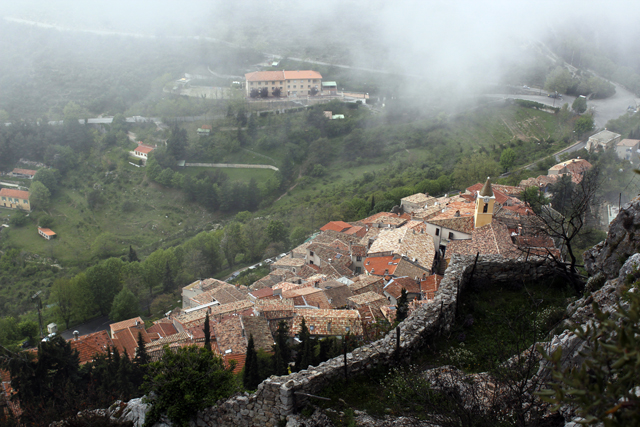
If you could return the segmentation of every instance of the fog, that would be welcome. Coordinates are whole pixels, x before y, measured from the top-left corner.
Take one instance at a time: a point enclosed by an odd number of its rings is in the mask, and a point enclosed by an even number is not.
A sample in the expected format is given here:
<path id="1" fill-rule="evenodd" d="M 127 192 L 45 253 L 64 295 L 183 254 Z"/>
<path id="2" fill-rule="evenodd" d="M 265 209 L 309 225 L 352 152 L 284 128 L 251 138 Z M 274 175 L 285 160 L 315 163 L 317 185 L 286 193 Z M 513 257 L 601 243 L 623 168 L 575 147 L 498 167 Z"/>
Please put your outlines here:
<path id="1" fill-rule="evenodd" d="M 70 1 L 24 1 L 3 5 L 3 16 L 74 30 L 81 39 L 83 31 L 126 34 L 159 38 L 168 37 L 210 37 L 268 53 L 393 72 L 417 79 L 428 86 L 463 91 L 482 84 L 499 82 L 506 69 L 518 63 L 535 62 L 541 43 L 559 34 L 577 34 L 605 50 L 622 63 L 637 68 L 640 64 L 637 46 L 640 33 L 634 20 L 640 9 L 637 2 L 569 1 L 392 1 L 385 0 L 347 1 L 330 0 L 314 1 L 257 0 L 253 1 L 118 1 Z"/>

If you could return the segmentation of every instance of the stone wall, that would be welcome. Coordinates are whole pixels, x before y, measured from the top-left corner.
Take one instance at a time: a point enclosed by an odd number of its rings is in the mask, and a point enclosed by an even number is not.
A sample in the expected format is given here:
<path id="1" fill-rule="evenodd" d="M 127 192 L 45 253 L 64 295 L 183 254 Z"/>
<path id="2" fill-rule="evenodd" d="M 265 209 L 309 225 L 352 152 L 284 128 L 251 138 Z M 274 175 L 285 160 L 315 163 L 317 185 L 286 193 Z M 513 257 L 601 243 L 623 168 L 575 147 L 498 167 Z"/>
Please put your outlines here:
<path id="1" fill-rule="evenodd" d="M 505 259 L 500 256 L 480 256 L 476 261 L 475 257 L 461 257 L 455 256 L 447 269 L 435 299 L 416 310 L 410 317 L 400 324 L 400 351 L 396 351 L 396 330 L 391 332 L 382 339 L 358 348 L 346 356 L 349 375 L 355 375 L 380 364 L 389 365 L 408 360 L 412 351 L 422 346 L 425 340 L 447 331 L 454 321 L 458 297 L 470 283 L 522 282 L 552 276 L 554 268 L 542 259 L 530 258 L 527 262 Z M 281 419 L 297 412 L 306 405 L 308 398 L 301 394 L 315 394 L 333 381 L 344 376 L 344 357 L 340 356 L 322 363 L 318 366 L 286 376 L 279 377 L 273 376 L 259 385 L 255 393 L 236 396 L 197 414 L 196 425 L 201 427 L 254 426 L 276 426 Z"/>

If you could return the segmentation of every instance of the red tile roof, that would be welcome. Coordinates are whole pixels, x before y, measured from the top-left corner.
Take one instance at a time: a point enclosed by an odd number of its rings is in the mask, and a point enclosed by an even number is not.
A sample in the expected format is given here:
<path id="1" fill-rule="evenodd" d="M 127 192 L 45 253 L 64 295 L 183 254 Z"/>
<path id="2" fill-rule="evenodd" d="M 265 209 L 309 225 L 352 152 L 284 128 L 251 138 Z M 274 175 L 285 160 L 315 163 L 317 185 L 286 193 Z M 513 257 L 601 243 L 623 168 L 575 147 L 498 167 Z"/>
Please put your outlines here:
<path id="1" fill-rule="evenodd" d="M 33 176 L 35 175 L 37 171 L 33 170 L 23 169 L 18 168 L 14 168 L 12 172 L 12 173 L 17 174 L 28 175 Z"/>
<path id="2" fill-rule="evenodd" d="M 156 148 L 144 145 L 138 145 L 140 146 L 136 147 L 134 151 L 137 152 L 148 154 Z"/>
<path id="3" fill-rule="evenodd" d="M 45 234 L 45 235 L 50 236 L 54 236 L 57 234 L 51 230 L 47 228 L 38 227 L 38 230 Z"/>
<path id="4" fill-rule="evenodd" d="M 322 231 L 331 230 L 339 232 L 344 232 L 353 227 L 349 224 L 345 222 L 341 221 L 331 221 L 319 229 Z"/>
<path id="5" fill-rule="evenodd" d="M 293 79 L 322 79 L 321 74 L 315 71 L 309 70 L 303 70 L 301 71 L 258 71 L 245 74 L 246 82 L 261 81 L 279 81 Z"/>
<path id="6" fill-rule="evenodd" d="M 140 316 L 134 318 L 110 324 L 110 329 L 112 337 L 113 337 L 114 333 L 120 330 L 133 326 L 140 325 L 144 325 L 144 322 Z"/>
<path id="7" fill-rule="evenodd" d="M 396 259 L 392 256 L 383 256 L 379 257 L 369 257 L 365 259 L 364 267 L 367 272 L 371 274 L 374 274 L 379 276 L 387 274 L 393 274 L 398 264 L 399 259 Z"/>
<path id="8" fill-rule="evenodd" d="M 149 343 L 151 340 L 144 327 L 144 323 L 137 326 L 128 327 L 115 332 L 115 337 L 111 337 L 114 344 L 123 355 L 125 351 L 131 360 L 135 357 L 137 347 L 138 335 L 141 334 L 144 344 Z"/>
<path id="9" fill-rule="evenodd" d="M 106 354 L 109 347 L 113 347 L 114 344 L 107 331 L 101 331 L 78 337 L 78 339 L 72 338 L 66 341 L 70 344 L 71 348 L 78 351 L 80 364 L 84 364 L 93 361 L 95 356 L 98 354 Z"/>
<path id="10" fill-rule="evenodd" d="M 27 191 L 11 189 L 6 188 L 2 188 L 1 190 L 0 188 L 0 196 L 3 197 L 8 197 L 15 198 L 24 199 L 28 200 L 29 198 L 30 193 Z"/>
<path id="11" fill-rule="evenodd" d="M 154 340 L 166 337 L 177 333 L 178 332 L 172 323 L 160 322 L 161 323 L 156 323 L 146 330 L 151 340 Z"/>

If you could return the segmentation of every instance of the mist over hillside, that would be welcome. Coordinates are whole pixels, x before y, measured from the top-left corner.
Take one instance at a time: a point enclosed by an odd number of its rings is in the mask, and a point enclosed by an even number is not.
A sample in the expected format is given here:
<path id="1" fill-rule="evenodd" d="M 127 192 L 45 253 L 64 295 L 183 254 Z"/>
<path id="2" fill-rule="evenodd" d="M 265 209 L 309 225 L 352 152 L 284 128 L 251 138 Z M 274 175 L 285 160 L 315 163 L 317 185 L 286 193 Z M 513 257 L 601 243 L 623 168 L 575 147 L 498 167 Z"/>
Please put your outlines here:
<path id="1" fill-rule="evenodd" d="M 494 1 L 490 2 L 355 1 L 345 2 L 333 0 L 291 3 L 283 0 L 230 2 L 219 0 L 213 2 L 197 1 L 180 2 L 154 1 L 127 2 L 123 1 L 82 3 L 66 1 L 52 3 L 35 1 L 17 2 L 4 7 L 4 17 L 50 25 L 55 27 L 76 30 L 75 35 L 82 39 L 82 30 L 103 34 L 135 35 L 156 38 L 209 37 L 261 52 L 387 71 L 406 76 L 408 89 L 443 88 L 449 91 L 468 91 L 484 84 L 499 82 L 505 73 L 516 64 L 538 60 L 534 45 L 559 36 L 582 37 L 623 64 L 637 69 L 640 59 L 634 54 L 638 31 L 632 20 L 637 6 L 630 1 L 607 3 L 601 1 L 537 2 Z"/>

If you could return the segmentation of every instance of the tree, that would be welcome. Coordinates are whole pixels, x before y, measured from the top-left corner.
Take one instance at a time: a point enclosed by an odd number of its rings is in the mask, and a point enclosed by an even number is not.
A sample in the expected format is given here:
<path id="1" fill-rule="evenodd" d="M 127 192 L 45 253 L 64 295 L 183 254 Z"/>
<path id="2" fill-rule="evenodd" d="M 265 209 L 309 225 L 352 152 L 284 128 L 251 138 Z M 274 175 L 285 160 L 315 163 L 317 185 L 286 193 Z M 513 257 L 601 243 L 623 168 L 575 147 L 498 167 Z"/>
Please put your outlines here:
<path id="1" fill-rule="evenodd" d="M 260 97 L 265 98 L 267 98 L 269 93 L 267 87 L 266 87 L 259 89 L 259 93 Z"/>
<path id="2" fill-rule="evenodd" d="M 310 333 L 305 321 L 304 316 L 301 323 L 301 327 L 299 335 L 300 342 L 298 346 L 298 350 L 296 360 L 296 366 L 295 364 L 296 371 L 307 369 L 309 365 L 313 364 L 313 346 L 312 348 Z"/>
<path id="3" fill-rule="evenodd" d="M 45 209 L 49 206 L 51 193 L 47 187 L 40 182 L 35 180 L 30 186 L 29 191 L 30 195 L 29 199 L 30 205 L 32 209 L 37 209 L 41 210 Z"/>
<path id="4" fill-rule="evenodd" d="M 281 89 L 278 87 L 276 87 L 272 92 L 272 96 L 275 97 L 280 97 L 281 95 Z"/>
<path id="5" fill-rule="evenodd" d="M 114 298 L 109 316 L 112 322 L 116 322 L 137 317 L 139 313 L 139 302 L 136 296 L 125 286 Z"/>
<path id="6" fill-rule="evenodd" d="M 571 75 L 565 68 L 561 67 L 556 67 L 548 76 L 544 86 L 545 90 L 553 93 L 556 92 L 561 94 L 566 92 L 568 88 L 571 84 Z"/>
<path id="7" fill-rule="evenodd" d="M 254 341 L 253 336 L 254 335 L 250 334 L 247 347 L 245 364 L 243 372 L 243 384 L 246 389 L 252 390 L 256 388 L 260 382 L 259 368 L 258 361 L 258 356 L 254 346 Z"/>
<path id="8" fill-rule="evenodd" d="M 317 87 L 312 87 L 310 91 L 310 95 L 313 96 L 317 95 L 319 91 Z"/>
<path id="9" fill-rule="evenodd" d="M 511 148 L 507 148 L 502 151 L 500 158 L 500 164 L 502 167 L 504 171 L 506 171 L 510 170 L 517 157 L 515 151 Z"/>
<path id="10" fill-rule="evenodd" d="M 140 262 L 140 261 L 135 250 L 133 249 L 131 245 L 130 245 L 129 249 L 128 258 L 128 262 Z"/>
<path id="11" fill-rule="evenodd" d="M 406 289 L 402 288 L 400 297 L 398 299 L 396 305 L 396 322 L 401 322 L 407 318 L 408 312 L 408 300 L 407 293 Z"/>
<path id="12" fill-rule="evenodd" d="M 285 227 L 284 223 L 278 220 L 271 220 L 267 227 L 267 235 L 270 242 L 287 242 L 287 231 Z"/>
<path id="13" fill-rule="evenodd" d="M 204 334 L 205 341 L 204 342 L 204 348 L 211 352 L 211 339 L 210 324 L 209 313 L 207 312 L 205 317 L 203 330 Z"/>
<path id="14" fill-rule="evenodd" d="M 249 96 L 252 98 L 258 98 L 256 97 L 260 96 L 260 91 L 256 88 L 251 88 Z"/>
<path id="15" fill-rule="evenodd" d="M 59 172 L 55 169 L 42 168 L 38 170 L 34 176 L 33 181 L 38 181 L 42 183 L 50 192 L 52 194 L 56 192 L 59 186 L 59 182 L 60 176 Z"/>
<path id="16" fill-rule="evenodd" d="M 553 368 L 553 381 L 549 382 L 547 389 L 538 392 L 542 399 L 557 406 L 568 405 L 576 410 L 576 415 L 583 418 L 582 425 L 603 425 L 607 427 L 617 427 L 640 425 L 640 397 L 637 392 L 640 381 L 640 365 L 637 361 L 640 354 L 638 337 L 640 333 L 640 297 L 636 281 L 635 292 L 626 291 L 623 298 L 626 302 L 619 301 L 616 310 L 611 312 L 602 312 L 595 301 L 592 305 L 596 320 L 577 326 L 573 331 L 582 341 L 579 354 L 584 361 L 577 366 L 563 364 L 563 349 L 561 345 L 551 354 L 544 354 L 544 348 L 539 348 Z"/>
<path id="17" fill-rule="evenodd" d="M 585 97 L 581 96 L 580 96 L 576 98 L 572 104 L 572 109 L 579 114 L 580 114 L 584 113 L 587 109 L 587 102 Z"/>
<path id="18" fill-rule="evenodd" d="M 238 390 L 232 371 L 233 366 L 225 367 L 223 360 L 205 349 L 194 346 L 179 348 L 174 351 L 166 346 L 161 360 L 148 364 L 148 371 L 143 389 L 150 398 L 152 406 L 146 415 L 145 426 L 153 426 L 160 418 L 165 413 L 174 424 L 180 426 L 188 426 L 189 422 L 196 412 L 203 409 L 214 405 L 217 400 L 228 397 Z"/>
<path id="19" fill-rule="evenodd" d="M 166 260 L 164 270 L 164 274 L 162 280 L 163 291 L 166 293 L 173 291 L 176 286 L 175 279 L 174 281 L 173 275 L 169 261 L 170 260 Z"/>
<path id="20" fill-rule="evenodd" d="M 186 129 L 181 128 L 175 123 L 171 128 L 170 135 L 167 141 L 167 152 L 176 159 L 183 159 L 187 148 L 188 138 Z"/>
<path id="21" fill-rule="evenodd" d="M 555 261 L 559 269 L 573 284 L 578 290 L 581 285 L 576 269 L 577 259 L 573 245 L 574 240 L 579 234 L 588 220 L 588 215 L 593 215 L 591 206 L 596 206 L 595 200 L 601 181 L 598 167 L 596 166 L 582 174 L 580 182 L 574 185 L 571 181 L 571 177 L 567 175 L 552 186 L 551 190 L 554 195 L 551 205 L 544 204 L 544 195 L 530 194 L 531 200 L 526 202 L 536 215 L 530 222 L 529 226 L 533 234 L 544 234 L 561 243 L 564 253 L 569 256 L 570 261 L 567 265 L 555 256 L 551 250 L 546 254 Z"/>
<path id="22" fill-rule="evenodd" d="M 576 120 L 574 129 L 577 135 L 581 136 L 593 130 L 594 124 L 593 118 L 590 114 L 586 114 L 581 116 Z"/>
<path id="23" fill-rule="evenodd" d="M 70 321 L 74 313 L 75 304 L 74 297 L 74 290 L 71 281 L 65 278 L 59 278 L 54 281 L 51 290 L 51 298 L 55 305 L 55 310 L 58 314 L 65 324 L 65 329 L 69 328 Z"/>
<path id="24" fill-rule="evenodd" d="M 500 167 L 494 159 L 485 154 L 474 154 L 474 155 L 464 157 L 456 166 L 453 172 L 453 179 L 456 185 L 463 187 L 486 181 L 487 177 L 494 177 L 499 175 Z"/>
<path id="25" fill-rule="evenodd" d="M 291 350 L 289 345 L 288 326 L 284 321 L 280 321 L 276 333 L 276 339 L 273 347 L 274 353 L 272 358 L 273 368 L 275 375 L 286 375 L 288 372 L 288 365 L 291 359 Z"/>
<path id="26" fill-rule="evenodd" d="M 103 316 L 110 312 L 112 303 L 114 298 L 121 289 L 121 271 L 123 262 L 118 258 L 111 258 L 91 267 L 85 271 L 86 278 L 88 282 L 88 286 L 94 299 L 96 305 Z"/>

